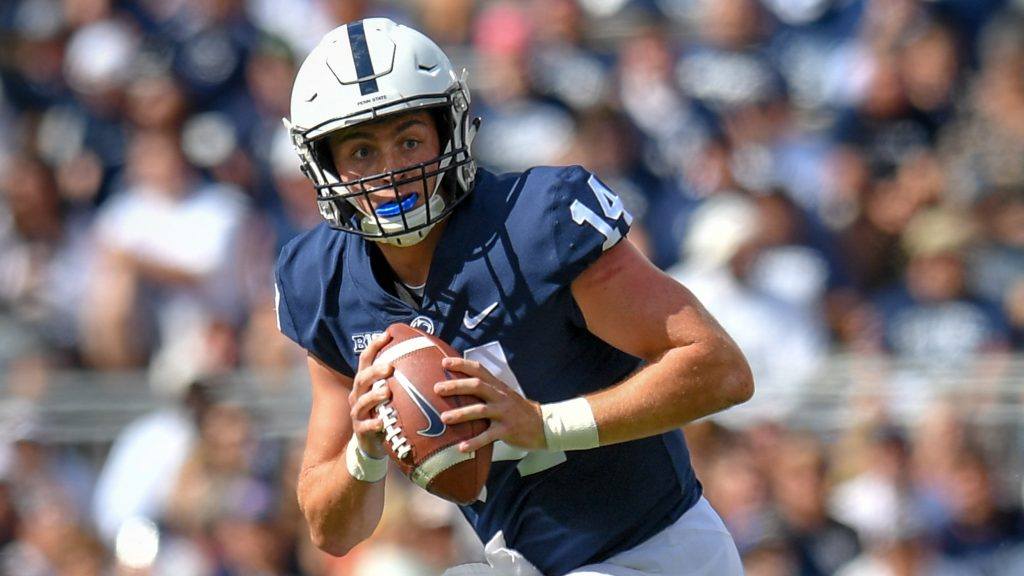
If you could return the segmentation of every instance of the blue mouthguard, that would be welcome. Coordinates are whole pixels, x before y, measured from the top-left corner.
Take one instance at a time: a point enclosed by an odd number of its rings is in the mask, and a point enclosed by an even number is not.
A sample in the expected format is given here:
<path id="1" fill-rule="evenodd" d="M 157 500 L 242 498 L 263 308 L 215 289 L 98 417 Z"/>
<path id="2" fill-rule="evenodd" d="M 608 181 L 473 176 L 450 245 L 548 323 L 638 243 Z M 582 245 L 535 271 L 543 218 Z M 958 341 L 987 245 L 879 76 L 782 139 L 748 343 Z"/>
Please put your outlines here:
<path id="1" fill-rule="evenodd" d="M 397 216 L 403 212 L 408 212 L 414 207 L 418 199 L 418 193 L 413 193 L 402 200 L 400 205 L 397 201 L 392 200 L 378 207 L 375 211 L 378 216 L 390 218 L 390 217 Z"/>

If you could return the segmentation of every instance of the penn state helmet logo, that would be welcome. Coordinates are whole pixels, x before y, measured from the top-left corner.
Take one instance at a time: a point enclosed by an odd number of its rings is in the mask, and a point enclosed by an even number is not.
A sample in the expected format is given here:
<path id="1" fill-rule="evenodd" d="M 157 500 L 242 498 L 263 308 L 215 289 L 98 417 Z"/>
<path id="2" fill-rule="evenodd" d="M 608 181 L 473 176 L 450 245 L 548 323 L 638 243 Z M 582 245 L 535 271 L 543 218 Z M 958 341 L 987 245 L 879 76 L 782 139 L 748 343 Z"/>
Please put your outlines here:
<path id="1" fill-rule="evenodd" d="M 431 335 L 436 331 L 432 320 L 425 316 L 418 316 L 410 322 L 410 326 Z"/>

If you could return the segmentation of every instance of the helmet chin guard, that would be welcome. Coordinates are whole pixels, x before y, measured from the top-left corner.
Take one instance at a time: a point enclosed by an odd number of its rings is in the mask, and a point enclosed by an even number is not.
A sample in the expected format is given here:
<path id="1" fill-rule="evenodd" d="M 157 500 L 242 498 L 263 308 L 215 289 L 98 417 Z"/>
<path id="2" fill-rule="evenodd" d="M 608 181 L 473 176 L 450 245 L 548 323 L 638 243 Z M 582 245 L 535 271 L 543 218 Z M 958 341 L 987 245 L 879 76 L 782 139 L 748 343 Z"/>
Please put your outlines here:
<path id="1" fill-rule="evenodd" d="M 360 225 L 367 238 L 373 239 L 383 243 L 399 246 L 410 246 L 421 242 L 441 218 L 429 219 L 430 213 L 437 214 L 446 214 L 444 198 L 439 194 L 435 193 L 422 205 L 400 216 L 404 216 L 404 222 L 402 218 L 364 215 L 361 219 Z"/>
<path id="2" fill-rule="evenodd" d="M 397 246 L 408 246 L 423 240 L 436 223 L 445 218 L 472 190 L 477 169 L 470 150 L 480 119 L 469 117 L 470 94 L 465 81 L 465 71 L 457 75 L 446 55 L 430 39 L 416 31 L 381 17 L 342 25 L 326 35 L 301 65 L 293 87 L 291 107 L 292 118 L 283 120 L 299 157 L 302 171 L 314 184 L 319 212 L 331 227 Z M 417 111 L 431 111 L 444 151 L 432 160 L 355 180 L 342 181 L 327 146 L 330 137 L 339 131 L 388 116 Z M 419 182 L 423 201 L 419 206 L 409 206 L 409 195 L 399 197 L 399 186 Z M 363 208 L 371 206 L 370 194 L 394 193 L 387 210 Z"/>

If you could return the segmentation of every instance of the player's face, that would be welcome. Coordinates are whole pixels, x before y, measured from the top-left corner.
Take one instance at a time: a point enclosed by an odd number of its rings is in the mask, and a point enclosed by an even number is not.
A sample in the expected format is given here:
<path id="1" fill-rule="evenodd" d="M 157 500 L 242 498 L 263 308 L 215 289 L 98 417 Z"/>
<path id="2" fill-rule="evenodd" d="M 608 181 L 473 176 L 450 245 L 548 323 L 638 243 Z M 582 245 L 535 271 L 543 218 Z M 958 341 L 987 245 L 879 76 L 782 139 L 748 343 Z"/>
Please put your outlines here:
<path id="1" fill-rule="evenodd" d="M 370 194 L 368 205 L 365 195 L 357 198 L 357 206 L 366 213 L 376 209 L 380 213 L 388 206 L 400 201 L 405 212 L 425 203 L 428 192 L 433 191 L 437 176 L 428 177 L 424 188 L 420 168 L 399 172 L 408 167 L 432 160 L 440 154 L 440 140 L 434 121 L 428 112 L 420 111 L 386 118 L 375 122 L 357 126 L 344 131 L 330 141 L 330 149 L 342 182 L 350 182 L 377 174 L 396 171 L 392 178 L 383 177 L 366 183 L 366 188 L 387 187 Z M 437 162 L 426 166 L 426 173 L 437 170 Z M 393 182 L 398 182 L 397 197 Z"/>

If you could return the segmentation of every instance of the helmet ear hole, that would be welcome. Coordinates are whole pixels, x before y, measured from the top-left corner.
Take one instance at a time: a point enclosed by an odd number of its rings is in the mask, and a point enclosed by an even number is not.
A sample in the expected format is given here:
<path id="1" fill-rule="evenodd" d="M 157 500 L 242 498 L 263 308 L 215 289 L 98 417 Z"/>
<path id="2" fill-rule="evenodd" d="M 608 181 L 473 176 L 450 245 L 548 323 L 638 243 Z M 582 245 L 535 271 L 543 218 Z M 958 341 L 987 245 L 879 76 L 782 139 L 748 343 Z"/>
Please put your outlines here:
<path id="1" fill-rule="evenodd" d="M 336 165 L 328 142 L 329 138 L 324 136 L 308 144 L 313 157 L 323 171 L 333 177 L 337 182 L 341 182 L 340 173 Z"/>
<path id="2" fill-rule="evenodd" d="M 456 122 L 449 110 L 444 107 L 433 107 L 429 111 L 437 132 L 439 141 L 439 148 L 442 155 L 448 150 L 455 147 L 454 137 Z M 437 191 L 450 206 L 455 199 L 457 182 L 450 170 L 443 170 L 437 175 L 440 180 Z"/>
<path id="3" fill-rule="evenodd" d="M 451 116 L 449 112 L 442 107 L 434 107 L 429 109 L 430 115 L 434 123 L 439 139 L 439 146 L 442 153 L 452 142 L 455 126 L 454 120 Z"/>

